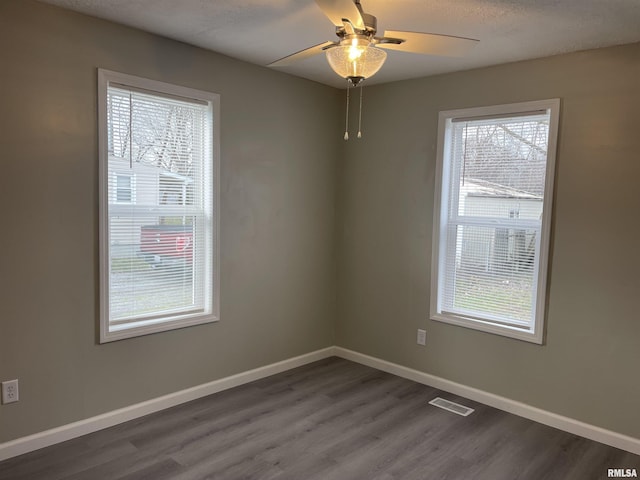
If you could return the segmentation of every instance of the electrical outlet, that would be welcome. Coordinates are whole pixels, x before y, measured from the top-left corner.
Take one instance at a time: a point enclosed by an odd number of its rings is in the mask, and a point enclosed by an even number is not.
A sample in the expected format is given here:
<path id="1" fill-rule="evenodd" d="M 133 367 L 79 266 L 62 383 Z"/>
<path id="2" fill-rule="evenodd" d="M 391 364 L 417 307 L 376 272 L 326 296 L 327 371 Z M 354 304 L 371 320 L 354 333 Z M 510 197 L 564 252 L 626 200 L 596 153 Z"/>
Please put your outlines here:
<path id="1" fill-rule="evenodd" d="M 18 402 L 19 398 L 19 388 L 18 379 L 2 382 L 2 403 L 5 404 L 11 403 Z"/>
<path id="2" fill-rule="evenodd" d="M 418 329 L 417 332 L 417 344 L 422 345 L 426 345 L 426 330 L 422 329 Z"/>

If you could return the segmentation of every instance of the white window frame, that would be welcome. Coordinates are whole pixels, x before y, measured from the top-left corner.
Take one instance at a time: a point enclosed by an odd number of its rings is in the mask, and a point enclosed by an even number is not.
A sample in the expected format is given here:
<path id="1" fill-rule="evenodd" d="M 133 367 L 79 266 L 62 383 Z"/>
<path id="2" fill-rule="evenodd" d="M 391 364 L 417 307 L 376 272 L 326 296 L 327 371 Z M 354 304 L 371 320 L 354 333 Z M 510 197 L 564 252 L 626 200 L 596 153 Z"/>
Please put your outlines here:
<path id="1" fill-rule="evenodd" d="M 220 254 L 219 249 L 220 211 L 220 96 L 217 94 L 102 69 L 98 69 L 98 121 L 99 161 L 99 240 L 100 264 L 100 343 L 104 343 L 139 336 L 218 321 L 220 317 Z M 213 190 L 207 194 L 205 200 L 207 215 L 211 220 L 207 225 L 206 235 L 211 241 L 212 246 L 207 253 L 204 280 L 208 296 L 205 312 L 177 314 L 114 326 L 109 321 L 110 242 L 109 221 L 109 192 L 108 188 L 109 172 L 107 109 L 107 90 L 111 83 L 117 84 L 166 96 L 172 96 L 208 103 L 210 111 L 209 123 L 212 127 L 211 135 L 210 162 L 207 162 L 207 175 L 212 175 L 211 183 Z"/>
<path id="2" fill-rule="evenodd" d="M 430 319 L 438 321 L 539 344 L 544 342 L 544 322 L 546 314 L 546 300 L 553 191 L 560 103 L 559 99 L 544 100 L 492 106 L 443 111 L 439 113 L 433 228 L 432 272 L 431 277 Z M 448 216 L 448 188 L 451 172 L 446 160 L 450 158 L 452 145 L 449 133 L 454 119 L 509 116 L 540 111 L 548 111 L 550 116 L 543 208 L 540 231 L 537 268 L 534 274 L 534 305 L 535 313 L 532 325 L 520 326 L 505 323 L 443 311 L 443 294 L 446 271 L 445 253 Z"/>

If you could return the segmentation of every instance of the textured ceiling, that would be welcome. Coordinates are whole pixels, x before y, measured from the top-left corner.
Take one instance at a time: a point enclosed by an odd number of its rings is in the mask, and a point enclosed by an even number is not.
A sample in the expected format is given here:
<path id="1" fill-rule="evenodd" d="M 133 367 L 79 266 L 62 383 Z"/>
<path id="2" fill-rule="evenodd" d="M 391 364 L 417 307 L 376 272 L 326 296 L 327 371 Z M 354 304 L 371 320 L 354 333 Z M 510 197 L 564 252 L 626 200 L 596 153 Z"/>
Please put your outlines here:
<path id="1" fill-rule="evenodd" d="M 481 40 L 478 46 L 463 58 L 453 58 L 419 55 L 390 51 L 383 69 L 366 83 L 374 84 L 467 69 L 575 51 L 640 41 L 640 0 L 361 0 L 364 10 L 378 18 L 378 31 L 391 30 L 419 31 L 460 36 Z M 312 0 L 42 0 L 47 3 L 106 19 L 202 47 L 260 65 L 266 65 L 277 59 L 313 45 L 336 39 L 333 25 Z M 322 54 L 279 70 L 337 87 L 345 87 L 345 81 L 334 74 Z"/>

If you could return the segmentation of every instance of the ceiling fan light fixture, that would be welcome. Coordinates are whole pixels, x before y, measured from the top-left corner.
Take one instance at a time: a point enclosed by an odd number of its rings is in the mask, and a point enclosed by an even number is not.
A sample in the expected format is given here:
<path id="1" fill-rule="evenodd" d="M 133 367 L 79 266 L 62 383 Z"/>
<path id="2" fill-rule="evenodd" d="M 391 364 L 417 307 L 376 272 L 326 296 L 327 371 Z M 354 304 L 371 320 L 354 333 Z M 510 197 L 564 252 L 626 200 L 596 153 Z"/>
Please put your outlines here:
<path id="1" fill-rule="evenodd" d="M 355 40 L 326 50 L 326 56 L 329 64 L 334 71 L 340 76 L 349 80 L 355 85 L 365 78 L 369 78 L 379 71 L 386 59 L 387 55 L 385 51 L 372 46 L 366 41 L 359 41 Z"/>

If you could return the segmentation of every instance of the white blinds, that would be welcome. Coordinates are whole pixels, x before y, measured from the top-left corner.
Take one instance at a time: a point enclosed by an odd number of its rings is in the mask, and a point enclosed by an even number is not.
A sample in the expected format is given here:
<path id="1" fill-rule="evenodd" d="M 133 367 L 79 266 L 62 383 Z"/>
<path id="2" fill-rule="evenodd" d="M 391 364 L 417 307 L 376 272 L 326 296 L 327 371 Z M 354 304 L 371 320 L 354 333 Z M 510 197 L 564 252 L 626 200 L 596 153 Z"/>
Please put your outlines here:
<path id="1" fill-rule="evenodd" d="M 212 184 L 210 105 L 204 102 L 142 91 L 117 85 L 109 85 L 107 89 L 108 199 L 108 260 L 109 264 L 108 293 L 109 324 L 115 329 L 127 327 L 131 322 L 163 321 L 211 311 L 212 252 L 212 215 L 211 206 Z"/>
<path id="2" fill-rule="evenodd" d="M 544 112 L 508 117 L 454 120 L 448 130 L 450 150 L 448 183 L 443 190 L 447 193 L 447 212 L 442 279 L 441 311 L 473 319 L 505 324 L 526 329 L 533 328 L 540 247 L 541 225 L 544 199 L 549 129 L 549 115 Z"/>

